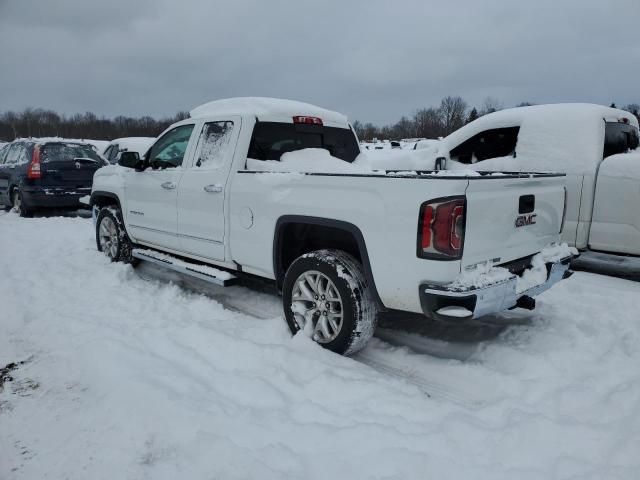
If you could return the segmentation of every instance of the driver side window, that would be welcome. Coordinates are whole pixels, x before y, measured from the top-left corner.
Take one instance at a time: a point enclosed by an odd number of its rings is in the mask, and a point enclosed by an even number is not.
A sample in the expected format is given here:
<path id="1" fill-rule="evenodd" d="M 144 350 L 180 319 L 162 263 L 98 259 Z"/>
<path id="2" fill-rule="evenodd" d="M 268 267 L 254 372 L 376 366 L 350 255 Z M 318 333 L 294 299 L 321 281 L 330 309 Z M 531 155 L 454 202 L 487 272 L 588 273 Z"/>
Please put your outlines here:
<path id="1" fill-rule="evenodd" d="M 148 162 L 151 167 L 155 169 L 160 168 L 175 168 L 182 165 L 183 160 L 194 125 L 190 124 L 177 127 L 169 131 L 157 141 L 150 149 Z"/>

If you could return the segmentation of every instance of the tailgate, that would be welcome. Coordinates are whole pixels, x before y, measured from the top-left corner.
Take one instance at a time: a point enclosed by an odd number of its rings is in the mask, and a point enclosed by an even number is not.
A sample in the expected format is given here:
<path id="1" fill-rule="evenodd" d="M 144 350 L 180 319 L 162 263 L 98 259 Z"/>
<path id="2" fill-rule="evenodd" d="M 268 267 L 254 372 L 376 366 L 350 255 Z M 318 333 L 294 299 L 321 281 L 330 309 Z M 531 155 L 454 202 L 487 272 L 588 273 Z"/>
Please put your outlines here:
<path id="1" fill-rule="evenodd" d="M 563 218 L 565 195 L 565 175 L 533 174 L 525 176 L 493 176 L 471 177 L 466 191 L 467 203 L 465 237 L 462 264 L 465 267 L 490 260 L 497 264 L 505 263 L 537 253 L 550 243 L 559 241 L 559 235 Z"/>

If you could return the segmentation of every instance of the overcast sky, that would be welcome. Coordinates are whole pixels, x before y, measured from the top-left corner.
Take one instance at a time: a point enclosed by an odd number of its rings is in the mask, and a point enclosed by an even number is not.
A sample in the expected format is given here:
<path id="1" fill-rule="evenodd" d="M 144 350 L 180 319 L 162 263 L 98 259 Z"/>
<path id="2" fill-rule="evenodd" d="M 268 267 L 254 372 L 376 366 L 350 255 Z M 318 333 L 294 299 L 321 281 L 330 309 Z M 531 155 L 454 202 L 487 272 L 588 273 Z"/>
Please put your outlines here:
<path id="1" fill-rule="evenodd" d="M 480 106 L 486 96 L 497 97 L 506 107 L 522 102 L 584 101 L 609 104 L 640 103 L 640 0 L 439 0 L 351 1 L 205 0 L 0 0 L 0 111 L 36 106 L 68 113 L 91 111 L 101 115 L 168 115 L 214 99 L 235 96 L 275 96 L 306 101 L 346 113 L 350 118 L 386 125 L 420 107 L 438 104 L 444 95 L 460 95 L 472 105 Z"/>

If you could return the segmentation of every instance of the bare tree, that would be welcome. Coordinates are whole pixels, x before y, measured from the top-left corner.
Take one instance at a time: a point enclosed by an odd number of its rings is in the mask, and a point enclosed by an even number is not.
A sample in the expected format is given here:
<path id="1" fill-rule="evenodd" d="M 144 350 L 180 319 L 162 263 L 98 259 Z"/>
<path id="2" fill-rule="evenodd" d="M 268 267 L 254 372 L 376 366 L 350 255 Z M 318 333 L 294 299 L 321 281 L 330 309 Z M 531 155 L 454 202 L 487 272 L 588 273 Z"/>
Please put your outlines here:
<path id="1" fill-rule="evenodd" d="M 426 138 L 437 138 L 443 135 L 445 130 L 444 123 L 442 117 L 441 110 L 432 107 L 430 108 L 424 108 L 416 111 L 413 118 L 415 137 Z"/>
<path id="2" fill-rule="evenodd" d="M 451 97 L 453 96 L 447 96 L 441 100 L 440 111 L 442 116 L 444 128 L 444 134 L 447 135 L 456 130 L 465 124 L 467 107 L 467 103 L 459 96 Z"/>
<path id="3" fill-rule="evenodd" d="M 480 113 L 483 115 L 501 110 L 505 107 L 496 97 L 488 96 L 484 99 L 482 108 Z"/>

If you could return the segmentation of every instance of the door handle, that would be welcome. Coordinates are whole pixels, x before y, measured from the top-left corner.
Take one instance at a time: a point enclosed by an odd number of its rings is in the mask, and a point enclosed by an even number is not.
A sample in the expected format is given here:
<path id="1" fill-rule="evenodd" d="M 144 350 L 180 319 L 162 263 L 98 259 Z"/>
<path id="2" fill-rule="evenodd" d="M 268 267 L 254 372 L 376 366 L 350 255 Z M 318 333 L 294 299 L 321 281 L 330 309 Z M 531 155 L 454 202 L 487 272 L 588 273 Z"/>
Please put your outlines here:
<path id="1" fill-rule="evenodd" d="M 219 193 L 223 191 L 223 187 L 222 186 L 218 184 L 213 184 L 215 185 L 208 185 L 204 186 L 204 190 L 207 192 L 212 193 Z"/>
<path id="2" fill-rule="evenodd" d="M 161 187 L 168 190 L 174 189 L 176 188 L 176 184 L 173 182 L 168 181 L 161 184 Z"/>

